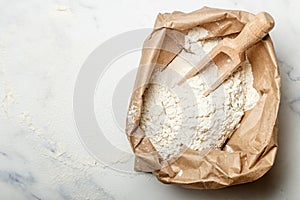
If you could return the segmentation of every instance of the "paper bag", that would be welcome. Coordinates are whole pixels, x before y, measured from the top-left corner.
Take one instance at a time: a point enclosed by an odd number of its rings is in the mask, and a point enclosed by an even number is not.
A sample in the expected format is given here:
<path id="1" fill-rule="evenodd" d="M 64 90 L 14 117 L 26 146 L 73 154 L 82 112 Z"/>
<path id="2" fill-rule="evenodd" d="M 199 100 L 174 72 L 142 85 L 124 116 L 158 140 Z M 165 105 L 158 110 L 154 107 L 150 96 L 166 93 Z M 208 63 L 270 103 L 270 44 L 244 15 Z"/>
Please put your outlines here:
<path id="1" fill-rule="evenodd" d="M 277 116 L 280 100 L 280 79 L 276 57 L 270 36 L 267 36 L 260 42 L 253 46 L 247 51 L 247 55 L 252 67 L 254 82 L 254 87 L 260 95 L 260 99 L 254 108 L 246 112 L 240 123 L 240 127 L 236 130 L 226 144 L 225 148 L 219 149 L 212 149 L 204 155 L 202 152 L 198 152 L 189 148 L 184 152 L 176 160 L 168 161 L 163 160 L 157 152 L 139 125 L 143 100 L 143 94 L 152 74 L 153 70 L 158 67 L 162 68 L 167 67 L 170 62 L 177 56 L 181 49 L 180 45 L 170 43 L 170 38 L 176 38 L 177 36 L 170 35 L 170 30 L 175 30 L 184 34 L 193 27 L 200 26 L 208 30 L 208 35 L 203 39 L 232 36 L 239 33 L 247 22 L 253 19 L 254 15 L 243 11 L 225 10 L 205 7 L 190 13 L 176 12 L 157 15 L 154 30 L 144 43 L 140 65 L 137 74 L 135 84 L 128 111 L 126 127 L 126 133 L 136 158 L 135 165 L 135 170 L 139 171 L 150 172 L 156 175 L 159 180 L 165 183 L 169 183 L 178 184 L 184 187 L 199 189 L 215 189 L 254 181 L 261 177 L 271 168 L 274 163 L 278 147 L 277 142 Z M 173 50 L 171 52 L 162 50 L 166 45 Z M 180 36 L 178 36 L 178 44 L 182 42 Z"/>

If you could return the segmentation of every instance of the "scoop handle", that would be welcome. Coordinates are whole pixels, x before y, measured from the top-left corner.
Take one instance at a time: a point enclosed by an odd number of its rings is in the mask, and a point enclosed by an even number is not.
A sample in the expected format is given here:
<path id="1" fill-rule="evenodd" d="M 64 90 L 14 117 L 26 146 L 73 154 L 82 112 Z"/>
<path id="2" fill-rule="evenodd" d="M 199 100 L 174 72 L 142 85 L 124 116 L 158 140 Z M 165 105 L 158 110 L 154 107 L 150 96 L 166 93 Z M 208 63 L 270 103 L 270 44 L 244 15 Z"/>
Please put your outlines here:
<path id="1" fill-rule="evenodd" d="M 254 17 L 254 19 L 246 24 L 239 35 L 231 41 L 232 43 L 232 47 L 240 52 L 244 52 L 245 51 L 250 47 L 255 44 L 259 41 L 266 35 L 267 35 L 270 30 L 274 27 L 274 20 L 271 15 L 265 12 L 261 12 Z"/>

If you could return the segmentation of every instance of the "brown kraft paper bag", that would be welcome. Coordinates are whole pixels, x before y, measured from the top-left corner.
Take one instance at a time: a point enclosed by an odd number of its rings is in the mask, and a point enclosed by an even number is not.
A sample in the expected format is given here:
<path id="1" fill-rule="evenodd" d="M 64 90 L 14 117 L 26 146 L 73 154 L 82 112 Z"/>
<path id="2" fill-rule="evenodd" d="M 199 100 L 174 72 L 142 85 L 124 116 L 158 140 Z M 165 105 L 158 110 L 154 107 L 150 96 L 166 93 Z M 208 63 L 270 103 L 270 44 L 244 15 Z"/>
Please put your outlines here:
<path id="1" fill-rule="evenodd" d="M 151 172 L 156 175 L 160 182 L 178 184 L 184 187 L 198 189 L 215 189 L 255 181 L 261 177 L 273 166 L 278 148 L 277 141 L 277 116 L 280 100 L 280 79 L 276 57 L 271 39 L 268 35 L 263 40 L 252 47 L 247 51 L 247 55 L 252 67 L 254 82 L 254 87 L 260 95 L 260 99 L 254 108 L 246 112 L 240 123 L 240 127 L 236 130 L 226 144 L 225 148 L 221 149 L 212 149 L 204 155 L 200 152 L 188 148 L 179 158 L 165 164 L 139 125 L 143 100 L 143 95 L 152 73 L 155 67 L 166 67 L 170 62 L 180 51 L 180 47 L 169 42 L 171 38 L 176 38 L 176 35 L 170 36 L 170 30 L 175 30 L 184 34 L 193 27 L 200 26 L 208 30 L 208 35 L 203 39 L 211 39 L 217 37 L 222 37 L 233 36 L 239 33 L 247 22 L 251 20 L 255 15 L 244 11 L 226 10 L 205 7 L 190 13 L 176 12 L 157 15 L 154 30 L 144 43 L 140 65 L 137 73 L 134 90 L 130 102 L 126 126 L 126 133 L 136 157 L 135 166 L 136 171 Z M 172 52 L 168 52 L 163 50 L 165 46 L 172 48 Z M 182 38 L 178 37 L 178 44 Z M 231 151 L 223 150 L 227 148 L 231 149 Z"/>

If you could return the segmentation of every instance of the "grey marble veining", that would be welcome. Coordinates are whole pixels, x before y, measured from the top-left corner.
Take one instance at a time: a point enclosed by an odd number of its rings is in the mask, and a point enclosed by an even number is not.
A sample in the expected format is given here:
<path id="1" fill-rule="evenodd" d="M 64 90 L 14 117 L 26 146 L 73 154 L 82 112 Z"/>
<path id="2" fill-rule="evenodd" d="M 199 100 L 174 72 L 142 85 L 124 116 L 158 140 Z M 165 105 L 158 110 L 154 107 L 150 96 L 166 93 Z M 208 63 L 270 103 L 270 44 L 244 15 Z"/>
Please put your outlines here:
<path id="1" fill-rule="evenodd" d="M 0 155 L 5 156 L 3 157 L 9 156 L 4 152 L 0 152 Z"/>
<path id="2" fill-rule="evenodd" d="M 191 199 L 295 199 L 300 195 L 298 183 L 300 176 L 299 168 L 300 162 L 299 130 L 300 126 L 300 82 L 299 51 L 300 35 L 299 17 L 300 3 L 295 0 L 258 1 L 248 0 L 240 1 L 218 0 L 213 2 L 208 0 L 190 0 L 188 3 L 168 0 L 164 1 L 154 0 L 150 2 L 135 0 L 102 1 L 92 0 L 81 0 L 17 1 L 0 1 L 0 146 L 0 199 L 8 200 L 23 199 L 114 199 L 118 200 L 151 199 Z M 128 171 L 121 171 L 106 166 L 89 154 L 81 143 L 75 126 L 72 106 L 74 86 L 79 71 L 86 58 L 97 47 L 111 37 L 129 30 L 152 27 L 157 13 L 178 10 L 188 12 L 202 7 L 206 6 L 245 10 L 255 13 L 265 10 L 271 13 L 276 21 L 276 26 L 271 33 L 279 63 L 282 82 L 282 98 L 279 116 L 279 150 L 275 166 L 266 176 L 253 183 L 212 191 L 191 191 L 176 186 L 161 184 L 153 175 Z M 124 65 L 136 64 L 136 57 L 132 56 L 122 61 Z M 116 160 L 113 167 L 129 161 L 128 159 Z"/>
<path id="3" fill-rule="evenodd" d="M 299 76 L 295 70 L 295 67 L 290 65 L 291 64 L 287 64 L 288 61 L 278 60 L 279 65 L 282 70 L 282 72 L 286 74 L 289 79 L 289 81 L 295 82 L 299 82 L 300 80 L 300 73 Z"/>
<path id="4" fill-rule="evenodd" d="M 296 99 L 294 99 L 289 102 L 291 110 L 296 113 L 300 116 L 300 97 Z"/>

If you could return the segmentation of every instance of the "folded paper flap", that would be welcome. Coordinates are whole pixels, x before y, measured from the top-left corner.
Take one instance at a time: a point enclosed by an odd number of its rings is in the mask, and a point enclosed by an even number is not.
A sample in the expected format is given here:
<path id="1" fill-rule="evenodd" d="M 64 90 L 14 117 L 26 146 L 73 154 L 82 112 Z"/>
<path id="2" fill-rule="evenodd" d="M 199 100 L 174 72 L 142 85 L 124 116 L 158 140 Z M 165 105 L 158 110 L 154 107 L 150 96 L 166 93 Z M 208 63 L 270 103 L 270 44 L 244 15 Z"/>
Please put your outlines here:
<path id="1" fill-rule="evenodd" d="M 164 14 L 159 14 L 156 20 L 154 31 L 144 44 L 141 61 L 137 75 L 135 87 L 129 108 L 126 132 L 132 144 L 132 147 L 137 156 L 135 168 L 140 171 L 153 172 L 160 181 L 167 183 L 174 183 L 191 188 L 219 188 L 253 181 L 264 175 L 272 166 L 274 162 L 277 150 L 277 140 L 276 136 L 277 132 L 276 124 L 280 98 L 280 79 L 277 62 L 271 39 L 269 36 L 247 51 L 247 55 L 252 67 L 254 79 L 254 86 L 261 96 L 260 100 L 252 110 L 246 112 L 242 120 L 241 125 L 235 132 L 227 143 L 227 147 L 230 151 L 216 149 L 209 152 L 205 155 L 191 149 L 187 149 L 179 159 L 160 169 L 152 170 L 162 165 L 161 160 L 155 150 L 149 139 L 140 137 L 144 135 L 142 128 L 134 130 L 139 123 L 145 87 L 140 87 L 147 84 L 151 76 L 153 71 L 156 67 L 163 68 L 167 66 L 180 50 L 180 40 L 175 46 L 169 43 L 175 38 L 168 36 L 169 30 L 174 30 L 185 33 L 192 28 L 200 25 L 208 30 L 208 35 L 202 40 L 218 37 L 223 37 L 234 34 L 239 33 L 245 24 L 253 18 L 252 14 L 241 11 L 232 11 L 205 7 L 190 13 L 177 12 Z M 167 46 L 171 47 L 171 52 L 159 50 Z M 157 48 L 153 50 L 148 49 L 149 43 Z M 137 114 L 129 113 L 134 107 L 137 111 Z M 156 36 L 155 41 L 151 41 Z M 148 67 L 143 69 L 144 65 Z"/>
<path id="2" fill-rule="evenodd" d="M 163 27 L 175 29 L 179 31 L 185 31 L 194 27 L 199 26 L 206 26 L 211 23 L 218 22 L 221 26 L 217 27 L 217 29 L 210 29 L 213 31 L 218 29 L 223 30 L 223 23 L 228 23 L 232 22 L 232 26 L 236 26 L 236 24 L 245 24 L 255 16 L 253 14 L 241 11 L 236 11 L 219 9 L 204 7 L 203 8 L 190 13 L 176 12 L 171 13 L 159 14 L 156 20 L 155 25 L 155 30 Z M 231 29 L 231 33 L 240 32 L 241 28 L 239 31 L 235 31 L 241 26 L 239 25 Z M 205 27 L 208 28 L 210 27 Z"/>

